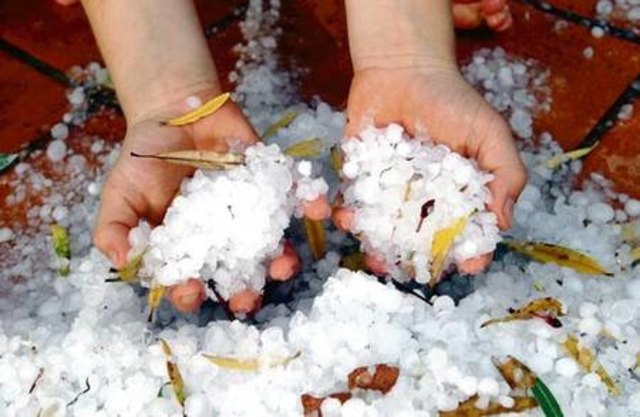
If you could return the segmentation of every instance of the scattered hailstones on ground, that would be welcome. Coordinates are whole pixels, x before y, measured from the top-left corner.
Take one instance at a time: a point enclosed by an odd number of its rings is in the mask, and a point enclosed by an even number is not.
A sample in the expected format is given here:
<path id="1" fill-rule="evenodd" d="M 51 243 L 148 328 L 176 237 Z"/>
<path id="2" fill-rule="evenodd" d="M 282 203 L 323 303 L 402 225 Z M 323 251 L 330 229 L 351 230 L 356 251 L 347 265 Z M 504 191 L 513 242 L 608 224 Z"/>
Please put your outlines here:
<path id="1" fill-rule="evenodd" d="M 143 253 L 143 267 L 139 273 L 154 285 L 170 286 L 194 278 L 207 282 L 213 280 L 215 288 L 225 300 L 244 289 L 260 292 L 264 285 L 269 261 L 283 252 L 283 236 L 292 216 L 301 217 L 306 202 L 313 201 L 326 194 L 328 187 L 322 178 L 313 178 L 313 167 L 310 161 L 296 161 L 282 153 L 278 146 L 259 143 L 245 149 L 243 164 L 225 171 L 197 170 L 193 177 L 184 181 L 179 194 L 168 209 L 162 224 L 152 230 L 144 223 L 130 233 L 132 248 L 130 260 Z"/>
<path id="2" fill-rule="evenodd" d="M 383 129 L 367 128 L 358 137 L 347 141 L 342 147 L 345 157 L 342 172 L 347 184 L 343 191 L 345 207 L 355 210 L 352 231 L 362 239 L 364 251 L 373 253 L 386 263 L 386 268 L 393 277 L 404 281 L 413 277 L 419 284 L 432 281 L 434 261 L 433 247 L 439 232 L 459 225 L 460 229 L 449 251 L 448 263 L 459 262 L 492 252 L 500 240 L 496 216 L 485 208 L 490 199 L 490 192 L 486 186 L 492 179 L 491 175 L 479 170 L 474 162 L 459 155 L 448 148 L 419 138 L 410 138 L 399 125 L 392 124 Z"/>

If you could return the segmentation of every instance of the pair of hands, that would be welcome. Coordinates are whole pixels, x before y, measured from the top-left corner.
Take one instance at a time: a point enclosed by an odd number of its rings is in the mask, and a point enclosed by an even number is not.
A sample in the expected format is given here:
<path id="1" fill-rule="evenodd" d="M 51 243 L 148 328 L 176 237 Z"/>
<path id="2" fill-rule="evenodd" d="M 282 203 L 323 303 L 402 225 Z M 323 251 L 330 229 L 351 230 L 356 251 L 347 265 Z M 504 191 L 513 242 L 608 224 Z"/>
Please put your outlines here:
<path id="1" fill-rule="evenodd" d="M 381 126 L 394 122 L 403 125 L 411 135 L 420 134 L 423 128 L 436 142 L 444 144 L 463 155 L 477 160 L 481 168 L 494 174 L 496 179 L 490 184 L 493 200 L 489 208 L 497 215 L 501 229 L 510 227 L 513 205 L 526 181 L 525 170 L 512 140 L 510 130 L 502 118 L 479 96 L 454 67 L 430 68 L 373 68 L 360 69 L 355 73 L 350 90 L 347 111 L 348 121 L 346 136 L 354 136 L 369 122 Z M 191 126 L 178 128 L 162 126 L 160 122 L 186 111 L 175 106 L 160 109 L 137 120 L 130 125 L 123 144 L 123 150 L 104 187 L 101 207 L 94 235 L 95 246 L 109 256 L 116 267 L 124 266 L 129 248 L 128 231 L 137 225 L 140 218 L 145 218 L 154 223 L 160 223 L 182 180 L 191 170 L 161 163 L 156 161 L 132 159 L 128 152 L 153 153 L 182 149 L 202 149 L 225 150 L 227 140 L 238 139 L 248 142 L 256 142 L 258 137 L 240 110 L 232 103 L 228 103 L 217 112 Z M 204 288 L 199 281 L 191 280 L 170 289 L 168 298 L 179 311 L 192 311 L 198 308 L 204 299 Z M 285 279 L 296 273 L 297 254 L 286 250 L 281 257 L 272 261 L 270 275 Z M 485 256 L 458 266 L 461 270 L 472 273 L 481 272 L 488 264 L 492 256 Z M 238 312 L 254 307 L 255 296 L 240 295 L 230 301 L 230 307 Z M 348 213 L 339 213 L 333 218 L 343 226 L 348 223 Z M 218 91 L 204 91 L 202 96 L 214 96 Z M 369 265 L 375 271 L 375 261 Z"/>

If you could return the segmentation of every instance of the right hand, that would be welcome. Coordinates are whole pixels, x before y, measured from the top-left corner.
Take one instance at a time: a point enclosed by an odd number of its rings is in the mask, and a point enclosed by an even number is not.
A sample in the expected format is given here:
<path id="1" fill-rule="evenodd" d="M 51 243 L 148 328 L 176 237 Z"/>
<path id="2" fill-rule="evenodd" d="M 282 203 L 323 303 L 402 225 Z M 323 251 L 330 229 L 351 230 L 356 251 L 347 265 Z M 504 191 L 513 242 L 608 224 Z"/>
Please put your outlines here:
<path id="1" fill-rule="evenodd" d="M 258 141 L 258 137 L 236 104 L 228 102 L 214 114 L 203 119 L 194 124 L 181 127 L 164 126 L 162 122 L 189 111 L 185 103 L 157 110 L 150 114 L 142 116 L 130 124 L 122 146 L 122 151 L 104 186 L 100 208 L 94 232 L 94 242 L 97 248 L 109 257 L 116 268 L 125 266 L 130 245 L 128 239 L 129 231 L 138 225 L 139 219 L 144 218 L 153 225 L 160 224 L 183 179 L 192 173 L 194 169 L 174 165 L 161 161 L 131 157 L 130 152 L 149 154 L 180 150 L 199 149 L 226 151 L 228 141 L 235 140 L 251 143 Z M 196 311 L 205 299 L 203 282 L 197 280 L 189 280 L 170 289 L 167 296 L 176 309 L 183 312 Z M 239 295 L 229 303 L 240 311 L 259 302 L 257 294 Z M 296 253 L 285 252 L 280 258 L 274 260 L 289 265 L 300 265 Z M 205 101 L 219 93 L 210 91 L 198 95 Z M 280 279 L 288 278 L 296 272 L 295 268 L 286 269 Z"/>

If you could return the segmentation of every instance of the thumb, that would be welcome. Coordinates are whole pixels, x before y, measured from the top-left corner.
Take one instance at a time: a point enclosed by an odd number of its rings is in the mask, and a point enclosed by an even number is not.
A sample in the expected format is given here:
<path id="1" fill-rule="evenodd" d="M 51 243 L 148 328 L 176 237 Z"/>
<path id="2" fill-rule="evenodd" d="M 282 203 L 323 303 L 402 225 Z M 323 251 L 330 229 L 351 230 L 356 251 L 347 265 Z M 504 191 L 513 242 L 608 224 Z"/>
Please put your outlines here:
<path id="1" fill-rule="evenodd" d="M 122 268 L 126 263 L 128 254 L 130 247 L 128 236 L 129 232 L 132 228 L 137 226 L 139 217 L 133 207 L 121 193 L 119 190 L 111 186 L 108 182 L 102 195 L 101 204 L 94 231 L 94 243 L 96 247 L 108 257 L 116 268 Z"/>

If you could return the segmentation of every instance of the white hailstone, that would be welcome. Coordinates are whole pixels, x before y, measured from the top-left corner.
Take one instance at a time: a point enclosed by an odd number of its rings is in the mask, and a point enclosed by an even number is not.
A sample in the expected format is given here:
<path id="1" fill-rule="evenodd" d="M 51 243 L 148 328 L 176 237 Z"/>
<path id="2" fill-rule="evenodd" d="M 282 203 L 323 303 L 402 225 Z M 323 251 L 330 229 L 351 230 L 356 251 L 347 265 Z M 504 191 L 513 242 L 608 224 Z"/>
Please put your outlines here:
<path id="1" fill-rule="evenodd" d="M 185 101 L 188 108 L 191 109 L 196 109 L 202 106 L 202 100 L 197 96 L 189 96 Z"/>
<path id="2" fill-rule="evenodd" d="M 66 154 L 67 147 L 64 141 L 60 140 L 52 140 L 49 144 L 46 150 L 46 154 L 48 159 L 53 162 L 58 162 L 63 160 Z"/>
<path id="3" fill-rule="evenodd" d="M 297 170 L 299 174 L 305 177 L 310 177 L 312 173 L 313 164 L 309 161 L 301 161 L 297 163 Z"/>
<path id="4" fill-rule="evenodd" d="M 498 403 L 502 406 L 508 409 L 514 407 L 515 403 L 515 399 L 511 397 L 506 395 L 503 395 L 498 398 Z"/>
<path id="5" fill-rule="evenodd" d="M 555 368 L 556 372 L 560 375 L 567 378 L 571 378 L 578 373 L 579 369 L 578 365 L 574 359 L 570 358 L 562 358 L 556 361 Z"/>
<path id="6" fill-rule="evenodd" d="M 92 182 L 87 185 L 87 191 L 90 195 L 95 196 L 97 196 L 100 192 L 101 188 L 99 184 L 95 182 Z"/>
<path id="7" fill-rule="evenodd" d="M 604 29 L 599 26 L 594 26 L 591 31 L 591 35 L 595 38 L 601 38 L 603 37 L 605 33 Z"/>
<path id="8" fill-rule="evenodd" d="M 611 319 L 614 322 L 621 325 L 626 324 L 630 322 L 636 317 L 637 311 L 637 306 L 635 301 L 629 300 L 618 300 L 612 304 L 610 308 L 607 310 L 607 314 Z"/>
<path id="9" fill-rule="evenodd" d="M 629 411 L 631 411 L 640 412 L 640 391 L 633 393 L 629 398 Z"/>
<path id="10" fill-rule="evenodd" d="M 584 302 L 580 305 L 579 309 L 579 313 L 582 318 L 586 318 L 595 316 L 598 312 L 599 311 L 599 307 L 597 305 L 590 302 Z"/>
<path id="11" fill-rule="evenodd" d="M 578 329 L 582 332 L 590 336 L 596 336 L 600 333 L 603 328 L 603 324 L 598 320 L 594 317 L 589 317 L 581 319 L 578 325 Z"/>
<path id="12" fill-rule="evenodd" d="M 80 105 L 84 102 L 85 98 L 85 93 L 83 87 L 77 87 L 68 95 L 68 99 L 71 104 L 76 106 Z"/>
<path id="13" fill-rule="evenodd" d="M 597 202 L 587 207 L 587 215 L 588 219 L 594 222 L 599 223 L 606 223 L 612 221 L 615 217 L 615 212 L 613 208 L 608 204 L 601 202 Z"/>
<path id="14" fill-rule="evenodd" d="M 640 278 L 634 278 L 629 281 L 626 286 L 626 293 L 632 298 L 636 300 L 640 300 Z"/>
<path id="15" fill-rule="evenodd" d="M 587 59 L 592 59 L 594 55 L 594 51 L 593 47 L 589 47 L 591 46 L 587 47 L 583 50 L 583 56 Z"/>
<path id="16" fill-rule="evenodd" d="M 69 213 L 69 210 L 66 206 L 62 205 L 57 205 L 53 210 L 51 215 L 54 220 L 59 223 L 66 219 Z"/>
<path id="17" fill-rule="evenodd" d="M 625 202 L 624 207 L 625 212 L 631 217 L 635 217 L 640 216 L 640 200 L 634 199 L 630 199 Z"/>
<path id="18" fill-rule="evenodd" d="M 478 385 L 478 394 L 481 395 L 490 396 L 494 397 L 499 395 L 500 391 L 500 386 L 497 380 L 493 378 L 486 377 L 481 379 Z"/>
<path id="19" fill-rule="evenodd" d="M 4 228 L 0 228 L 0 243 L 3 243 L 11 240 L 14 236 L 14 232 L 10 229 L 6 227 L 2 227 Z"/>
<path id="20" fill-rule="evenodd" d="M 433 308 L 436 313 L 445 311 L 449 311 L 455 308 L 454 300 L 450 297 L 445 295 L 446 296 L 440 296 L 436 298 L 433 302 Z"/>
<path id="21" fill-rule="evenodd" d="M 360 140 L 349 140 L 342 146 L 345 157 L 343 172 L 349 180 L 343 190 L 345 206 L 355 210 L 353 231 L 361 236 L 364 248 L 380 255 L 395 278 L 404 279 L 409 278 L 408 270 L 414 269 L 416 282 L 428 282 L 430 277 L 431 248 L 424 242 L 432 242 L 438 231 L 452 226 L 463 218 L 468 218 L 467 223 L 461 234 L 457 237 L 444 266 L 491 252 L 500 239 L 496 216 L 485 209 L 491 195 L 486 184 L 493 178 L 489 174 L 479 171 L 475 163 L 451 151 L 447 147 L 407 136 L 399 125 L 392 124 L 383 129 L 369 128 L 360 133 Z"/>
<path id="22" fill-rule="evenodd" d="M 443 370 L 447 368 L 448 364 L 448 356 L 447 352 L 443 349 L 439 348 L 431 348 L 427 355 L 427 359 L 429 363 L 431 368 L 435 370 Z"/>
<path id="23" fill-rule="evenodd" d="M 475 395 L 478 391 L 478 379 L 474 376 L 468 375 L 461 378 L 458 382 L 458 387 L 466 396 L 470 396 Z"/>
<path id="24" fill-rule="evenodd" d="M 341 417 L 366 417 L 366 411 L 367 405 L 363 400 L 359 398 L 351 398 L 342 405 L 341 410 Z"/>
<path id="25" fill-rule="evenodd" d="M 51 128 L 50 133 L 53 139 L 56 140 L 64 140 L 68 137 L 69 133 L 69 130 L 66 124 L 62 123 L 57 123 Z"/>
<path id="26" fill-rule="evenodd" d="M 608 15 L 612 12 L 614 7 L 612 2 L 609 0 L 600 0 L 596 5 L 596 12 L 601 15 Z"/>
<path id="27" fill-rule="evenodd" d="M 631 120 L 633 116 L 634 112 L 634 108 L 633 104 L 626 104 L 621 107 L 619 112 L 618 115 L 618 119 L 624 121 Z"/>

